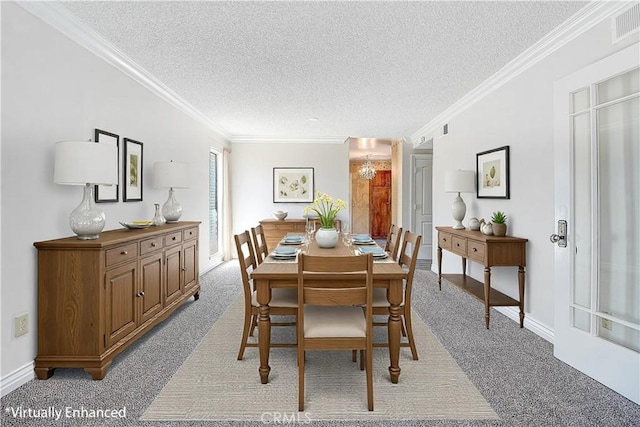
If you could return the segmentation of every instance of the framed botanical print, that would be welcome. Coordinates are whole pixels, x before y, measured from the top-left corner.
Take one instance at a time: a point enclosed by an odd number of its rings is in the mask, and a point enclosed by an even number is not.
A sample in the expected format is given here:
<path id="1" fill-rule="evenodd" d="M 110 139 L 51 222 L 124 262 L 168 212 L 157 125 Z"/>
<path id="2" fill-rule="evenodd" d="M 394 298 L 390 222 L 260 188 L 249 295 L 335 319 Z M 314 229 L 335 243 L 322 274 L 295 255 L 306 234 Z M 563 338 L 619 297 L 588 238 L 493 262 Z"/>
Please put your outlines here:
<path id="1" fill-rule="evenodd" d="M 143 201 L 143 143 L 128 138 L 124 138 L 124 154 L 123 183 L 124 190 L 123 195 L 124 202 L 135 201 Z"/>
<path id="2" fill-rule="evenodd" d="M 313 202 L 314 194 L 314 168 L 273 167 L 273 203 L 308 203 Z"/>
<path id="3" fill-rule="evenodd" d="M 505 146 L 494 149 L 478 153 L 477 152 L 476 159 L 477 198 L 489 198 L 510 199 L 509 176 L 509 146 Z"/>
<path id="4" fill-rule="evenodd" d="M 94 194 L 95 202 L 97 203 L 112 202 L 119 202 L 119 184 L 114 185 L 96 185 Z M 105 131 L 99 129 L 95 129 L 94 139 L 95 143 L 100 143 L 114 145 L 117 150 L 117 164 L 115 165 L 118 171 L 117 175 L 120 177 L 120 162 L 119 139 L 118 135 Z"/>

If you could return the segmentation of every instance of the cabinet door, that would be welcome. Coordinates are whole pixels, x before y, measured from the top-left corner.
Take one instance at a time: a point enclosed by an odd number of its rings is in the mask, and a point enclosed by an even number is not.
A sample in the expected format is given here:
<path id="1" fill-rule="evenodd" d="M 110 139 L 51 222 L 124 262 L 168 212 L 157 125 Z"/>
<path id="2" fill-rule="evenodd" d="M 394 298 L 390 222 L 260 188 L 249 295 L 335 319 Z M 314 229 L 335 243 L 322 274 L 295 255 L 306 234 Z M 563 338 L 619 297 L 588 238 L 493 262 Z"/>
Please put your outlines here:
<path id="1" fill-rule="evenodd" d="M 183 266 L 182 257 L 182 246 L 175 246 L 165 250 L 165 307 L 182 295 L 182 264 Z"/>
<path id="2" fill-rule="evenodd" d="M 192 240 L 183 245 L 184 268 L 183 266 L 184 290 L 185 292 L 197 283 L 198 275 L 198 258 L 197 260 L 198 252 L 197 246 L 198 240 Z"/>
<path id="3" fill-rule="evenodd" d="M 107 271 L 105 275 L 106 301 L 105 314 L 106 312 L 106 346 L 109 347 L 133 331 L 137 327 L 136 318 L 136 308 L 137 300 L 136 295 L 137 261 Z"/>
<path id="4" fill-rule="evenodd" d="M 153 255 L 141 259 L 140 292 L 138 299 L 140 300 L 140 324 L 144 323 L 162 309 L 162 253 L 160 252 Z"/>

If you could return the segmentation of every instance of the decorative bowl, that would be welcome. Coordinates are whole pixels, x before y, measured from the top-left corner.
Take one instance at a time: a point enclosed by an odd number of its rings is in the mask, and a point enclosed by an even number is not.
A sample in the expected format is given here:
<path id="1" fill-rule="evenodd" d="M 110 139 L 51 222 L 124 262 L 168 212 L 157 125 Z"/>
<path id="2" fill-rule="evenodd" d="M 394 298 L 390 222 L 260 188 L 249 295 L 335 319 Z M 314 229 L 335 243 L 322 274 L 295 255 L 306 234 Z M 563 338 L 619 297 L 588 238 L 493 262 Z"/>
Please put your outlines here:
<path id="1" fill-rule="evenodd" d="M 287 217 L 288 213 L 287 211 L 274 211 L 273 214 L 275 218 L 279 220 L 283 220 Z"/>
<path id="2" fill-rule="evenodd" d="M 119 222 L 122 226 L 128 229 L 142 229 L 150 227 L 153 223 L 153 222 L 149 220 L 145 220 L 143 221 Z"/>

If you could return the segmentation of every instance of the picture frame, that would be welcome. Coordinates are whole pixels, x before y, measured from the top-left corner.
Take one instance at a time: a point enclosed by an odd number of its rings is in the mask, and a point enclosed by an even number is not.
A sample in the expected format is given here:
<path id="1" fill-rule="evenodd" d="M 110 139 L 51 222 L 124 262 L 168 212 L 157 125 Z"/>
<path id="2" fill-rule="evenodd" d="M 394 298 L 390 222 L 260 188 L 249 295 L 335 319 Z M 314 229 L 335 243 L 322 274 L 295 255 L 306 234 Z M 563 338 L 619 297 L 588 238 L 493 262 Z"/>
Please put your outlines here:
<path id="1" fill-rule="evenodd" d="M 509 156 L 509 145 L 497 148 L 476 154 L 476 180 L 477 198 L 510 199 L 510 188 L 509 177 L 510 173 Z"/>
<path id="2" fill-rule="evenodd" d="M 310 167 L 273 167 L 273 203 L 311 203 L 314 199 L 314 168 Z"/>
<path id="3" fill-rule="evenodd" d="M 119 183 L 114 185 L 95 185 L 94 198 L 96 203 L 119 202 Z M 120 164 L 119 135 L 95 128 L 94 135 L 94 139 L 95 143 L 101 143 L 115 145 L 117 150 L 116 166 L 118 179 L 120 179 Z"/>
<path id="4" fill-rule="evenodd" d="M 123 202 L 139 201 L 143 201 L 143 143 L 128 138 L 124 138 L 124 155 L 123 180 Z"/>

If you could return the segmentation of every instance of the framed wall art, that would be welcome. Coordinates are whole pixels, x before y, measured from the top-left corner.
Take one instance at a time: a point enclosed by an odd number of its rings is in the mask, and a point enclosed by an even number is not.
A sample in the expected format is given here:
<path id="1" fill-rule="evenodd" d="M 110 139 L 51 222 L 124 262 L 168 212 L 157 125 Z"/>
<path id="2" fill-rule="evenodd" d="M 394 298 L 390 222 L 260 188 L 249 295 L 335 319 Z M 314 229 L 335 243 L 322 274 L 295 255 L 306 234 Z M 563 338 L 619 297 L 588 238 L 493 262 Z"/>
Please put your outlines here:
<path id="1" fill-rule="evenodd" d="M 123 183 L 123 202 L 143 201 L 143 143 L 128 138 L 124 138 L 124 154 Z"/>
<path id="2" fill-rule="evenodd" d="M 119 202 L 119 184 L 115 185 L 96 185 L 94 194 L 95 202 L 97 203 L 112 202 Z M 119 136 L 115 134 L 98 129 L 95 129 L 94 138 L 95 143 L 99 143 L 108 144 L 116 146 L 117 152 L 117 163 L 116 167 L 118 172 L 117 175 L 119 180 L 120 174 L 120 167 Z"/>
<path id="3" fill-rule="evenodd" d="M 498 148 L 478 153 L 476 156 L 477 198 L 485 198 L 510 199 L 509 176 L 509 146 L 504 146 Z"/>
<path id="4" fill-rule="evenodd" d="M 273 167 L 273 203 L 309 203 L 313 202 L 314 196 L 314 168 Z"/>

